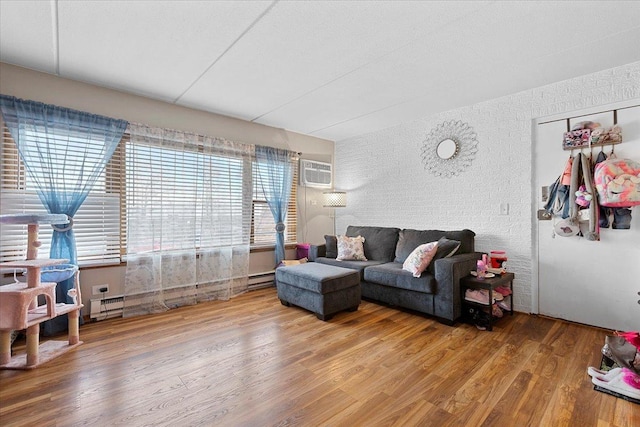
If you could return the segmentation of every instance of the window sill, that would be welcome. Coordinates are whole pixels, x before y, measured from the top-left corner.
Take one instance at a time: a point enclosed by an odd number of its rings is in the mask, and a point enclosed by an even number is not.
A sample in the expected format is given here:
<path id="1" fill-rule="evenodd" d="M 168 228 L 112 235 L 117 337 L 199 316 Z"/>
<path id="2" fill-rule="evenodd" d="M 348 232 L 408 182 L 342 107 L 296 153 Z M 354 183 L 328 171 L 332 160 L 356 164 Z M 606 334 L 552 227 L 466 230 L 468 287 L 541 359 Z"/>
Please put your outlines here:
<path id="1" fill-rule="evenodd" d="M 94 263 L 80 264 L 78 268 L 82 271 L 85 270 L 89 270 L 105 268 L 126 266 L 127 264 L 125 260 L 119 262 L 103 263 Z M 276 245 L 263 245 L 261 246 L 252 246 L 250 249 L 250 253 L 257 253 L 274 251 Z M 285 249 L 288 250 L 296 249 L 297 243 L 285 243 Z M 13 273 L 7 273 L 2 273 L 1 277 L 13 277 Z"/>
<path id="2" fill-rule="evenodd" d="M 253 253 L 266 252 L 275 250 L 275 245 L 262 245 L 258 246 L 251 246 L 250 251 L 250 253 Z M 288 250 L 295 249 L 297 244 L 298 243 L 286 243 L 285 245 L 285 249 Z"/>

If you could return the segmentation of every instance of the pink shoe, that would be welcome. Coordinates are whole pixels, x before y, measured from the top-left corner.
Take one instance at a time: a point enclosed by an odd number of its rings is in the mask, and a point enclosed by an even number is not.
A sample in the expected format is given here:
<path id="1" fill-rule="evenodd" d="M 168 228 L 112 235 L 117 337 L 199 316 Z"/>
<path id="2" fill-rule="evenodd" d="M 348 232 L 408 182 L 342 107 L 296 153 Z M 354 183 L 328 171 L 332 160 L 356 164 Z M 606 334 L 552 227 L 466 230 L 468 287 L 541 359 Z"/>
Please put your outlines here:
<path id="1" fill-rule="evenodd" d="M 465 293 L 465 300 L 482 304 L 489 304 L 488 292 L 482 292 L 482 290 L 467 289 Z"/>
<path id="2" fill-rule="evenodd" d="M 499 308 L 497 304 L 493 304 L 492 307 L 492 315 L 495 317 L 501 318 L 503 317 L 503 313 L 501 309 Z"/>
<path id="3" fill-rule="evenodd" d="M 512 294 L 512 290 L 507 287 L 502 286 L 494 289 L 497 292 L 504 296 L 507 296 Z"/>
<path id="4" fill-rule="evenodd" d="M 597 376 L 604 378 L 607 381 L 620 374 L 622 370 L 622 368 L 614 368 L 608 371 L 601 370 L 597 369 L 594 367 L 588 367 L 587 373 L 592 377 Z"/>
<path id="5" fill-rule="evenodd" d="M 501 293 L 497 292 L 494 290 L 492 293 L 493 298 L 494 302 L 499 301 L 500 301 L 504 300 L 504 296 Z"/>
<path id="6" fill-rule="evenodd" d="M 507 311 L 511 311 L 511 309 L 509 305 L 503 301 L 498 301 L 500 302 L 497 302 L 498 307 L 502 309 L 503 310 Z"/>
<path id="7" fill-rule="evenodd" d="M 640 376 L 635 373 L 629 369 L 627 368 L 622 368 L 622 378 L 625 383 L 630 386 L 638 390 L 640 390 Z"/>
<path id="8" fill-rule="evenodd" d="M 636 399 L 640 399 L 640 389 L 636 388 L 628 384 L 627 381 L 635 382 L 634 378 L 625 379 L 626 373 L 620 371 L 617 375 L 611 377 L 596 375 L 592 377 L 592 383 L 598 386 L 613 392 Z"/>

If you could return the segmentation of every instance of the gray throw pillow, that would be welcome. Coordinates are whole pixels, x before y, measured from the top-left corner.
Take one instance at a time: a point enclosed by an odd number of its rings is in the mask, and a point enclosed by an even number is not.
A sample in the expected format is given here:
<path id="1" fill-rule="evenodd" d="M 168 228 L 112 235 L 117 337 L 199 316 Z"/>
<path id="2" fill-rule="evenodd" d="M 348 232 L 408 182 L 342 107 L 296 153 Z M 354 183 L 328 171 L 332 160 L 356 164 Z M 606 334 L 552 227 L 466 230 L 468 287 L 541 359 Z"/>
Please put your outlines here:
<path id="1" fill-rule="evenodd" d="M 325 238 L 326 254 L 325 256 L 328 258 L 337 258 L 338 253 L 337 244 L 337 240 L 336 236 L 332 235 L 325 235 L 324 238 Z"/>
<path id="2" fill-rule="evenodd" d="M 447 239 L 446 237 L 443 237 L 438 240 L 438 244 L 436 253 L 428 267 L 426 271 L 433 273 L 435 261 L 439 259 L 453 256 L 458 250 L 460 248 L 461 242 L 456 240 Z"/>

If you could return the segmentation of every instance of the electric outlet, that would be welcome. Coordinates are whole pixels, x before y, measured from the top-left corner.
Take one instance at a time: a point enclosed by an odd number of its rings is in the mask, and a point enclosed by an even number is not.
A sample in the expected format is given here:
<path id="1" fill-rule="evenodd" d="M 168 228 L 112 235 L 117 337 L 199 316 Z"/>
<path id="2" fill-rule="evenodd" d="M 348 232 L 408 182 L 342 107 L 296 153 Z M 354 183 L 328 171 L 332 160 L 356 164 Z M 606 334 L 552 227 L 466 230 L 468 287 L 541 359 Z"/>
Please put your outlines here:
<path id="1" fill-rule="evenodd" d="M 108 284 L 104 284 L 102 285 L 96 285 L 92 287 L 92 294 L 95 295 L 100 295 L 104 293 L 108 293 L 109 291 L 109 286 Z"/>

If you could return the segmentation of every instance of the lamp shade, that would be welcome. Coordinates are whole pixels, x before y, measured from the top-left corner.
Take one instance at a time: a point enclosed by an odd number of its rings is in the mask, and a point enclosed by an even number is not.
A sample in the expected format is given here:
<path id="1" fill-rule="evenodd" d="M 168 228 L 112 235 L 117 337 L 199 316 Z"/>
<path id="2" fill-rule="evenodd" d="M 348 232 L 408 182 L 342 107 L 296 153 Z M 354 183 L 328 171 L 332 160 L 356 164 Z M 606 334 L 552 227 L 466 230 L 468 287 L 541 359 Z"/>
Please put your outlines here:
<path id="1" fill-rule="evenodd" d="M 332 191 L 328 192 L 323 192 L 324 198 L 324 207 L 346 207 L 346 193 L 337 191 Z"/>

